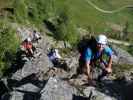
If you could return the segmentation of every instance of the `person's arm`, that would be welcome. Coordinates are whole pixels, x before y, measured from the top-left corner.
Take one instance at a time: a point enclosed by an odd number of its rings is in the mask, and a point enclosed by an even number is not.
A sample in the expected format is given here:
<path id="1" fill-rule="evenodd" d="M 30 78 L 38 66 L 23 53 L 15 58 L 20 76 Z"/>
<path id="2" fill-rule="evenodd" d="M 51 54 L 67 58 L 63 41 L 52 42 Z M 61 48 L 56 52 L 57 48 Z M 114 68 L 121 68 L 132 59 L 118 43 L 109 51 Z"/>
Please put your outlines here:
<path id="1" fill-rule="evenodd" d="M 111 73 L 112 71 L 112 56 L 110 56 L 108 62 L 107 67 L 105 68 L 108 73 Z"/>
<path id="2" fill-rule="evenodd" d="M 90 48 L 88 48 L 85 53 L 85 62 L 84 71 L 87 75 L 89 80 L 90 79 L 91 79 L 90 69 L 91 65 L 90 67 L 90 62 L 92 54 L 92 52 Z"/>
<path id="3" fill-rule="evenodd" d="M 111 48 L 107 47 L 106 49 L 106 53 L 109 58 L 107 62 L 107 65 L 105 69 L 108 73 L 111 73 L 112 71 L 112 58 L 113 50 L 112 52 Z"/>
<path id="4" fill-rule="evenodd" d="M 30 48 L 31 55 L 32 53 L 33 55 L 33 50 Z"/>
<path id="5" fill-rule="evenodd" d="M 86 73 L 88 77 L 88 79 L 91 79 L 90 69 L 91 65 L 90 67 L 90 61 L 87 61 L 85 64 Z"/>
<path id="6" fill-rule="evenodd" d="M 107 63 L 103 63 L 105 64 L 105 70 L 109 73 L 113 72 L 112 71 L 112 57 L 113 51 L 111 49 L 111 47 L 110 49 L 107 45 L 104 50 L 105 53 L 108 57 Z"/>
<path id="7" fill-rule="evenodd" d="M 35 53 L 33 51 L 33 45 L 30 41 L 27 45 L 28 45 L 28 48 L 31 54 Z"/>

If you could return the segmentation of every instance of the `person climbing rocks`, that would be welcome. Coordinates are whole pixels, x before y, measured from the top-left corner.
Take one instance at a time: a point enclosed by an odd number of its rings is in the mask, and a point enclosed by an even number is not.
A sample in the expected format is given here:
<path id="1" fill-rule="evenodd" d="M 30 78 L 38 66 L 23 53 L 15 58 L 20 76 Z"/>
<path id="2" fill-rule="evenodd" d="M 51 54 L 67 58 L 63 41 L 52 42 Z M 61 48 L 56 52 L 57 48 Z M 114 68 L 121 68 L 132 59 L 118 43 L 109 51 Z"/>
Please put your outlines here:
<path id="1" fill-rule="evenodd" d="M 37 43 L 39 39 L 41 39 L 40 33 L 35 30 L 34 29 L 32 36 L 33 34 L 33 41 L 37 41 Z"/>
<path id="2" fill-rule="evenodd" d="M 58 60 L 62 58 L 59 53 L 58 49 L 53 48 L 49 51 L 48 56 L 50 60 L 51 60 L 54 65 L 57 65 L 58 61 Z"/>
<path id="3" fill-rule="evenodd" d="M 92 80 L 91 71 L 92 68 L 98 65 L 98 66 L 102 66 L 103 71 L 102 75 L 97 78 L 99 79 L 103 76 L 108 74 L 112 72 L 112 52 L 111 48 L 107 45 L 107 38 L 106 36 L 101 34 L 102 35 L 97 36 L 95 40 L 95 43 L 92 43 L 92 45 L 88 45 L 88 46 L 83 52 L 80 56 L 80 59 L 79 60 L 81 64 L 80 64 L 82 68 L 81 67 L 82 72 L 86 74 L 88 78 L 88 82 L 90 80 Z"/>
<path id="4" fill-rule="evenodd" d="M 66 71 L 70 71 L 70 69 L 67 64 L 66 60 L 63 59 L 59 53 L 58 49 L 53 48 L 49 50 L 47 55 L 48 55 L 49 58 L 52 63 L 53 63 L 54 67 L 60 68 Z"/>
<path id="5" fill-rule="evenodd" d="M 21 45 L 21 50 L 25 53 L 27 57 L 33 57 L 34 55 L 34 49 L 33 45 L 31 41 L 31 37 L 30 39 L 29 37 L 23 41 Z"/>

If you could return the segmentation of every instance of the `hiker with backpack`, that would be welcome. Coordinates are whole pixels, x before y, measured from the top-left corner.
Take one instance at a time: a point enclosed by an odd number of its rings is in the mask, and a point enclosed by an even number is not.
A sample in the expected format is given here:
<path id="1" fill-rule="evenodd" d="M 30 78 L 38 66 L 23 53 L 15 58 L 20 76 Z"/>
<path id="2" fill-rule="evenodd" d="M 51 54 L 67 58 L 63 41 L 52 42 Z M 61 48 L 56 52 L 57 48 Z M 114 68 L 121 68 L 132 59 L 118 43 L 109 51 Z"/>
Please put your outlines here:
<path id="1" fill-rule="evenodd" d="M 103 73 L 99 78 L 112 72 L 112 51 L 110 47 L 108 46 L 107 45 L 107 37 L 104 35 L 99 35 L 95 40 L 95 42 L 93 38 L 93 41 L 89 41 L 94 43 L 89 43 L 89 45 L 83 50 L 81 55 L 80 56 L 79 62 L 81 67 L 82 67 L 82 72 L 86 74 L 88 77 L 88 81 L 91 80 L 92 80 L 91 71 L 92 68 L 98 65 L 101 66 L 102 66 L 103 72 Z"/>

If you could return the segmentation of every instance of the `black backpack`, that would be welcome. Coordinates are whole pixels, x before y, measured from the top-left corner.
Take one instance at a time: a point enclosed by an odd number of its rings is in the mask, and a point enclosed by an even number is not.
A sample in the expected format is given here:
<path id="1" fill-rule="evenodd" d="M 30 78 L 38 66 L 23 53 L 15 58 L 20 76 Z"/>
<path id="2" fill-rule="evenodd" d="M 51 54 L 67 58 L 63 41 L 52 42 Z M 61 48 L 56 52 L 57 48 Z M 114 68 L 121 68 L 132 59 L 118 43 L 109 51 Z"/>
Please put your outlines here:
<path id="1" fill-rule="evenodd" d="M 83 38 L 78 44 L 78 50 L 81 55 L 83 55 L 83 54 L 88 47 L 94 52 L 96 52 L 96 41 L 95 37 L 92 36 L 91 38 Z"/>

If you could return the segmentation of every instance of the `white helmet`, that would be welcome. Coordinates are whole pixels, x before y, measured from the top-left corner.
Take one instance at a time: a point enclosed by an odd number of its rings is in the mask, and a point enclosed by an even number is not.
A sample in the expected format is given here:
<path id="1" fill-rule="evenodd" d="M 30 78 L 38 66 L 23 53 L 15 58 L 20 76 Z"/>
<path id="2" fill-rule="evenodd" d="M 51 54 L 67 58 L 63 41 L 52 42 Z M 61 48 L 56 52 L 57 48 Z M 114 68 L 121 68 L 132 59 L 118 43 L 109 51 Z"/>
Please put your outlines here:
<path id="1" fill-rule="evenodd" d="M 104 35 L 99 35 L 96 39 L 97 43 L 103 44 L 107 44 L 107 37 Z"/>
<path id="2" fill-rule="evenodd" d="M 27 39 L 28 42 L 31 42 L 31 38 L 29 36 Z"/>

